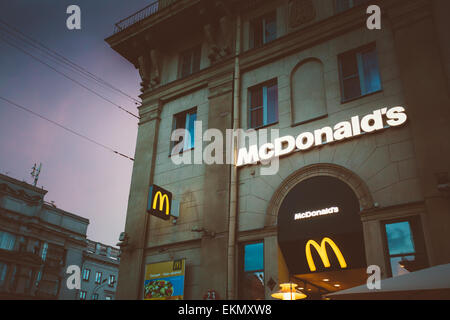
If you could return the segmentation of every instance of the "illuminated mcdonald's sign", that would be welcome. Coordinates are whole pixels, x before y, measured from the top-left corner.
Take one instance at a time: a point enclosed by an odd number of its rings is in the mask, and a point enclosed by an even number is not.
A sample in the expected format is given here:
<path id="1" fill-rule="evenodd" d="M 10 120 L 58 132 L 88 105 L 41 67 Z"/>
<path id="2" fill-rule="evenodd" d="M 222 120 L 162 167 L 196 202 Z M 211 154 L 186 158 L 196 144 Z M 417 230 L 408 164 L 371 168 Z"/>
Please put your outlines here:
<path id="1" fill-rule="evenodd" d="M 166 220 L 170 219 L 171 208 L 172 198 L 172 193 L 156 185 L 152 185 L 150 188 L 148 201 L 147 212 L 159 218 Z"/>
<path id="2" fill-rule="evenodd" d="M 329 268 L 331 266 L 326 249 L 326 244 L 329 244 L 337 258 L 342 269 L 346 268 L 347 266 L 345 259 L 340 250 L 333 240 L 327 237 L 322 239 L 320 246 L 315 240 L 309 240 L 306 244 L 305 249 L 307 261 L 309 267 L 311 272 L 317 271 L 311 252 L 311 245 L 315 248 L 319 255 L 322 261 L 325 268 Z"/>

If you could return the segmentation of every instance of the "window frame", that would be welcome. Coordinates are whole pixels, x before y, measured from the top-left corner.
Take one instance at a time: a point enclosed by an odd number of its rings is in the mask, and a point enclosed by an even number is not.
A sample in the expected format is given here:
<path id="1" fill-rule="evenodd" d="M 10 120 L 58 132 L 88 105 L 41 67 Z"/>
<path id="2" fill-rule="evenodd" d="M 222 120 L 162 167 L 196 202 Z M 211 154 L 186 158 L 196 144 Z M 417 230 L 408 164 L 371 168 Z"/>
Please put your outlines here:
<path id="1" fill-rule="evenodd" d="M 353 3 L 357 0 L 349 0 L 351 3 L 348 8 L 344 9 L 339 11 L 338 8 L 338 2 L 342 0 L 334 0 L 333 2 L 334 6 L 334 10 L 335 14 L 339 14 L 347 11 L 360 6 L 365 5 L 369 3 L 369 0 L 362 0 L 364 1 L 360 3 L 355 5 L 355 3 Z"/>
<path id="2" fill-rule="evenodd" d="M 407 217 L 397 218 L 383 221 L 381 222 L 383 238 L 384 250 L 385 262 L 386 260 L 387 273 L 389 277 L 394 277 L 392 271 L 391 258 L 413 256 L 417 259 L 419 257 L 423 257 L 427 265 L 429 264 L 426 250 L 425 241 L 423 230 L 423 226 L 421 222 L 420 216 L 409 216 Z M 411 231 L 412 239 L 415 251 L 406 253 L 396 254 L 391 255 L 390 252 L 386 228 L 386 226 L 392 224 L 401 223 L 404 222 L 408 222 Z"/>
<path id="3" fill-rule="evenodd" d="M 83 281 L 89 282 L 90 279 L 91 269 L 87 268 L 84 268 L 82 278 Z M 85 276 L 87 270 L 87 279 Z"/>
<path id="4" fill-rule="evenodd" d="M 341 104 L 344 104 L 350 102 L 373 95 L 379 93 L 383 91 L 383 83 L 381 75 L 377 49 L 376 42 L 371 42 L 371 43 L 346 51 L 342 53 L 338 54 L 337 58 L 338 66 L 338 71 L 340 87 Z M 360 62 L 358 55 L 372 51 L 373 50 L 375 52 L 377 60 L 378 72 L 380 88 L 374 91 L 366 93 L 363 93 L 362 82 L 365 79 L 361 79 L 362 72 L 360 68 L 361 67 Z M 344 79 L 343 73 L 343 69 L 342 58 L 348 55 L 352 55 L 356 60 L 357 71 L 356 76 L 348 76 Z M 354 78 L 358 78 L 359 81 L 360 95 L 355 97 L 349 98 L 345 98 L 345 91 L 344 81 Z"/>
<path id="5" fill-rule="evenodd" d="M 184 145 L 182 150 L 178 153 L 177 154 L 181 154 L 188 151 L 195 149 L 195 121 L 198 121 L 198 117 L 197 119 L 198 113 L 197 106 L 191 108 L 178 113 L 174 114 L 172 118 L 172 130 L 170 134 L 170 140 L 169 157 L 176 155 L 173 151 L 173 147 L 174 148 L 176 144 L 180 143 L 180 141 L 173 141 L 171 140 L 172 134 L 176 129 L 182 129 L 186 130 L 186 117 L 188 114 L 191 115 L 195 113 L 196 115 L 196 119 L 194 122 L 194 141 L 193 145 L 186 149 L 185 150 L 186 145 Z M 184 121 L 184 128 L 176 128 L 177 125 L 176 120 L 183 115 Z M 183 140 L 185 144 L 186 142 L 183 136 Z"/>
<path id="6" fill-rule="evenodd" d="M 116 282 L 116 276 L 114 275 L 109 275 L 108 280 L 108 286 L 110 287 L 114 287 Z M 111 282 L 111 277 L 114 280 L 112 281 Z"/>
<path id="7" fill-rule="evenodd" d="M 250 129 L 256 130 L 277 124 L 279 123 L 279 95 L 278 82 L 278 78 L 274 78 L 258 84 L 247 88 L 247 106 L 248 104 L 247 111 L 247 128 Z M 266 95 L 268 91 L 268 89 L 273 86 L 276 86 L 277 94 L 277 101 L 276 99 L 277 108 L 276 121 L 269 123 L 270 122 L 264 123 L 264 118 L 268 119 L 268 104 L 264 105 L 268 100 L 268 96 L 264 97 L 264 88 L 266 88 Z M 262 89 L 263 91 L 262 96 L 263 94 L 263 106 L 251 107 L 252 92 L 258 89 Z M 256 110 L 261 110 L 259 109 L 263 109 L 263 121 L 262 125 L 258 126 L 252 127 L 252 120 L 251 116 L 252 112 Z"/>
<path id="8" fill-rule="evenodd" d="M 99 294 L 97 293 L 93 293 L 91 299 L 92 300 L 99 300 Z"/>
<path id="9" fill-rule="evenodd" d="M 97 284 L 101 284 L 102 282 L 102 272 L 97 271 L 95 277 L 95 283 Z M 100 275 L 99 280 L 98 279 L 98 275 Z"/>
<path id="10" fill-rule="evenodd" d="M 79 293 L 79 300 L 86 300 L 87 292 L 83 290 L 80 290 Z"/>
<path id="11" fill-rule="evenodd" d="M 260 272 L 264 273 L 263 274 L 263 286 L 265 290 L 266 284 L 265 259 L 265 242 L 263 238 L 256 240 L 245 242 L 240 243 L 239 248 L 239 256 L 240 258 L 238 264 L 238 276 L 239 280 L 238 293 L 238 298 L 242 300 L 244 296 L 242 291 L 245 290 L 243 285 L 246 274 L 252 274 Z M 263 247 L 262 263 L 263 261 L 263 269 L 254 270 L 250 271 L 245 271 L 245 247 L 249 245 L 255 244 L 259 244 L 261 243 Z"/>
<path id="12" fill-rule="evenodd" d="M 202 50 L 202 46 L 203 45 L 199 44 L 180 52 L 179 54 L 178 61 L 178 79 L 184 79 L 201 70 Z M 190 68 L 189 73 L 185 74 L 183 74 L 183 61 L 185 56 L 189 55 L 190 63 Z M 196 54 L 198 54 L 198 67 L 196 64 Z"/>
<path id="13" fill-rule="evenodd" d="M 260 48 L 271 42 L 272 42 L 278 38 L 277 11 L 278 10 L 274 9 L 263 14 L 249 21 L 250 26 L 249 27 L 249 49 L 255 49 Z M 266 28 L 268 19 L 273 17 L 275 25 L 275 35 L 274 39 L 268 40 L 266 38 Z M 260 25 L 258 26 L 261 31 L 261 44 L 256 44 L 255 39 L 256 39 L 255 34 L 256 30 L 255 25 Z"/>

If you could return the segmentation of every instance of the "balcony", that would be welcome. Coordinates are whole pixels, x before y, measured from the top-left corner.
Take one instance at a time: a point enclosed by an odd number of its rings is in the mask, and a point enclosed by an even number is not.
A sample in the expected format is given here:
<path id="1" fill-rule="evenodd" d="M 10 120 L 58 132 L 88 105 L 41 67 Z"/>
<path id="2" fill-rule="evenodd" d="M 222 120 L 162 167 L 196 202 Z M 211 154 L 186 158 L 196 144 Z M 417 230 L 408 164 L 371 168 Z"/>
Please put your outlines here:
<path id="1" fill-rule="evenodd" d="M 115 24 L 114 33 L 115 34 L 126 29 L 127 28 L 155 14 L 163 9 L 168 8 L 180 0 L 156 0 L 144 8 L 124 19 Z"/>

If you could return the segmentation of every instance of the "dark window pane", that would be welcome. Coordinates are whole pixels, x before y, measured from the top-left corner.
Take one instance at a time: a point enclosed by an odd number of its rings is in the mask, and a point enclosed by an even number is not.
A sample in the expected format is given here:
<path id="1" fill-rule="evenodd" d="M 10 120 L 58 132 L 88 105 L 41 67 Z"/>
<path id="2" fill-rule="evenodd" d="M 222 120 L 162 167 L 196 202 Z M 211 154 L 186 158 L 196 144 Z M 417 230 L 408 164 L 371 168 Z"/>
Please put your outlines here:
<path id="1" fill-rule="evenodd" d="M 264 272 L 252 272 L 250 273 L 245 273 L 244 276 L 243 283 L 241 283 L 241 287 L 242 297 L 240 298 L 247 300 L 261 300 L 265 299 L 264 280 Z"/>
<path id="2" fill-rule="evenodd" d="M 263 42 L 263 30 L 262 19 L 257 19 L 252 23 L 251 40 L 250 47 L 253 48 L 257 48 L 262 46 Z"/>
<path id="3" fill-rule="evenodd" d="M 201 54 L 201 45 L 194 50 L 193 57 L 193 62 L 192 73 L 196 72 L 200 70 Z"/>
<path id="4" fill-rule="evenodd" d="M 252 110 L 250 113 L 250 117 L 251 121 L 250 122 L 250 126 L 251 128 L 255 128 L 263 126 L 263 108 L 257 108 L 259 109 Z"/>
<path id="5" fill-rule="evenodd" d="M 402 254 L 413 253 L 415 252 L 413 237 L 410 226 L 408 221 L 389 224 L 385 225 L 389 251 L 390 255 Z"/>
<path id="6" fill-rule="evenodd" d="M 273 85 L 273 86 L 268 87 L 267 92 L 267 124 L 269 124 L 274 123 L 278 121 L 278 92 L 277 85 Z"/>
<path id="7" fill-rule="evenodd" d="M 250 104 L 251 108 L 259 107 L 263 106 L 263 88 L 261 87 L 254 89 L 251 90 L 250 95 Z"/>
<path id="8" fill-rule="evenodd" d="M 343 83 L 343 88 L 344 100 L 347 100 L 358 97 L 361 95 L 360 83 L 359 78 L 350 78 L 352 79 L 344 80 Z"/>
<path id="9" fill-rule="evenodd" d="M 346 10 L 350 8 L 350 0 L 336 0 L 336 12 L 341 12 Z"/>
<path id="10" fill-rule="evenodd" d="M 262 242 L 258 243 L 257 243 L 245 245 L 244 250 L 244 270 L 245 272 L 250 271 L 264 270 L 264 263 L 263 259 L 264 255 L 264 247 Z"/>
<path id="11" fill-rule="evenodd" d="M 267 43 L 276 39 L 277 34 L 276 17 L 275 13 L 268 15 L 265 19 L 265 43 Z"/>
<path id="12" fill-rule="evenodd" d="M 342 75 L 344 79 L 350 76 L 357 75 L 358 73 L 358 66 L 356 57 L 357 56 L 353 53 L 349 54 L 345 54 L 340 57 L 340 61 L 341 65 Z"/>
<path id="13" fill-rule="evenodd" d="M 364 94 L 375 92 L 381 89 L 381 83 L 378 64 L 376 52 L 375 50 L 370 50 L 372 51 L 365 52 L 361 54 L 362 60 L 362 66 L 364 74 L 364 84 L 365 92 L 361 92 Z"/>

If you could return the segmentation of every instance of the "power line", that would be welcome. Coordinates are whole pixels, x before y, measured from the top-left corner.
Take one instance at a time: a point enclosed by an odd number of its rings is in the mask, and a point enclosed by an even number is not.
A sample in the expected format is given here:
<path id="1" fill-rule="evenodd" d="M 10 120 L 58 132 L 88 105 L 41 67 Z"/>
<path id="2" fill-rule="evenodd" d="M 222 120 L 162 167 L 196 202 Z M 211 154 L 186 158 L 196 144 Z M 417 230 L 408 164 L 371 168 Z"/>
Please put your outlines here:
<path id="1" fill-rule="evenodd" d="M 58 123 L 58 122 L 54 121 L 31 110 L 8 99 L 1 96 L 0 95 L 0 99 L 15 107 L 32 114 L 57 126 L 73 134 L 94 144 L 110 151 L 118 155 L 128 159 L 132 161 L 134 161 L 134 159 L 105 145 L 90 138 Z"/>
<path id="2" fill-rule="evenodd" d="M 56 72 L 61 75 L 82 87 L 104 100 L 115 106 L 121 110 L 138 119 L 140 119 L 140 117 L 134 114 L 123 107 L 117 104 L 111 100 L 100 94 L 91 89 L 78 81 L 70 77 L 69 76 L 50 65 L 37 57 L 16 45 L 7 40 L 4 36 L 5 35 L 0 35 L 0 39 L 4 41 L 6 43 L 27 55 L 39 62 L 43 64 Z"/>
<path id="3" fill-rule="evenodd" d="M 60 61 L 68 65 L 75 70 L 80 73 L 85 75 L 96 82 L 113 90 L 127 97 L 135 103 L 140 104 L 141 102 L 133 97 L 112 85 L 105 80 L 98 76 L 97 76 L 64 56 L 53 50 L 41 42 L 27 35 L 15 27 L 0 19 L 0 23 L 4 25 L 8 28 L 14 31 L 17 34 L 14 34 L 9 30 L 0 27 L 2 29 L 21 41 L 25 42 L 56 60 Z"/>

